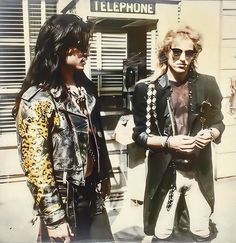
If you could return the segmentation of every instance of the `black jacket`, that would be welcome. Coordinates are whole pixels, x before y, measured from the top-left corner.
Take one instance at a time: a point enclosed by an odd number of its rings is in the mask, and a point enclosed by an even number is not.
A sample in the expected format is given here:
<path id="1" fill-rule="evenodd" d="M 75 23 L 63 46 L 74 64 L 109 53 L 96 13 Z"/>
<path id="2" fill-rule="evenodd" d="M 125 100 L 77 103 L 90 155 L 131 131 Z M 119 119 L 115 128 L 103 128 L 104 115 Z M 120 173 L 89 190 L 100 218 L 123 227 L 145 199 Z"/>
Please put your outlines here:
<path id="1" fill-rule="evenodd" d="M 58 189 L 58 180 L 64 179 L 66 181 L 78 186 L 84 186 L 85 182 L 84 176 L 86 171 L 87 161 L 87 153 L 89 137 L 88 130 L 92 131 L 92 135 L 94 140 L 93 149 L 97 161 L 95 166 L 96 170 L 95 174 L 97 183 L 109 177 L 111 172 L 111 164 L 109 159 L 100 117 L 100 109 L 95 85 L 83 74 L 80 78 L 80 85 L 84 87 L 87 91 L 86 102 L 89 113 L 88 117 L 81 114 L 69 98 L 61 101 L 61 89 L 46 91 L 39 87 L 32 86 L 23 94 L 17 116 L 18 149 L 20 157 L 21 164 L 27 178 L 27 182 L 35 201 L 35 206 L 41 216 L 46 224 L 51 224 L 56 222 L 65 216 L 65 208 L 63 207 L 61 194 Z"/>
<path id="2" fill-rule="evenodd" d="M 153 235 L 159 211 L 166 194 L 170 188 L 171 183 L 173 183 L 173 177 L 169 168 L 169 164 L 173 155 L 173 151 L 166 149 L 150 149 L 148 157 L 148 170 L 145 193 L 144 206 L 144 229 L 146 234 Z M 192 136 L 196 135 L 202 128 L 201 117 L 201 109 L 203 101 L 209 101 L 212 107 L 207 112 L 207 119 L 204 124 L 208 127 L 217 128 L 222 135 L 224 130 L 223 117 L 221 110 L 221 106 L 222 96 L 214 77 L 197 73 L 193 73 L 189 79 L 191 92 L 190 97 L 188 122 L 189 134 Z M 133 136 L 134 141 L 140 146 L 147 147 L 146 144 L 148 134 L 146 132 L 146 115 L 148 80 L 143 82 L 141 81 L 136 85 L 133 98 L 133 113 L 135 125 Z M 170 97 L 171 91 L 167 75 L 163 75 L 160 79 L 155 81 L 156 97 L 156 110 L 158 123 L 161 134 L 159 134 L 154 123 L 151 124 L 151 133 L 159 135 L 163 135 L 167 133 L 171 135 L 169 110 L 167 108 L 167 98 Z M 212 166 L 212 160 L 211 147 L 210 144 L 198 153 L 195 159 L 197 166 L 197 174 L 199 178 L 199 185 L 203 194 L 211 207 L 213 212 L 214 204 L 213 171 Z M 221 136 L 214 142 L 219 143 Z"/>

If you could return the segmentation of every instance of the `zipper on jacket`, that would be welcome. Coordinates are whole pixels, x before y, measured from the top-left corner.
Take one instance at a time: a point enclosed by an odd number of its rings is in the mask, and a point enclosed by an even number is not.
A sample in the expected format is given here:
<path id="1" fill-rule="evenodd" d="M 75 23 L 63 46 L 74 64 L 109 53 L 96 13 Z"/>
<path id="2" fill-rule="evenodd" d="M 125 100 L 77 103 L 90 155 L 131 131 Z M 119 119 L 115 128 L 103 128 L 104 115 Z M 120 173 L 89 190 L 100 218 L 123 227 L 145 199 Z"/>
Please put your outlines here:
<path id="1" fill-rule="evenodd" d="M 98 173 L 100 173 L 100 156 L 99 152 L 98 145 L 97 141 L 96 136 L 94 133 L 94 130 L 92 125 L 91 114 L 95 105 L 93 106 L 91 110 L 89 110 L 88 101 L 86 100 L 88 100 L 86 97 L 85 103 L 86 101 L 86 106 L 88 113 L 88 117 L 89 125 L 91 129 L 94 140 L 96 146 L 97 156 L 97 163 Z M 95 103 L 96 105 L 96 100 Z M 86 95 L 87 96 L 87 92 Z"/>
<path id="2" fill-rule="evenodd" d="M 94 134 L 94 130 L 93 128 L 90 114 L 88 114 L 89 124 L 90 128 L 91 126 L 91 131 L 93 136 L 96 147 L 97 155 L 97 159 L 98 173 L 100 173 L 100 157 L 98 147 L 98 145 L 95 133 Z"/>

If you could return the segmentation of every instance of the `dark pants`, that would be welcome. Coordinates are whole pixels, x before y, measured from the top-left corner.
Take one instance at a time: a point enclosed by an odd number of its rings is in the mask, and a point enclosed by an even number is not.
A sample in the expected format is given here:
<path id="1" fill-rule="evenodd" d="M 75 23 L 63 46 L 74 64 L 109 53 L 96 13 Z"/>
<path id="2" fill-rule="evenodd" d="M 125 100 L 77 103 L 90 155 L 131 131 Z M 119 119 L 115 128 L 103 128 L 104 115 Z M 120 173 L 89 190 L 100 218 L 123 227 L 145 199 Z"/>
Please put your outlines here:
<path id="1" fill-rule="evenodd" d="M 74 236 L 72 239 L 73 242 L 80 242 L 78 241 L 87 242 L 85 241 L 94 242 L 113 242 L 113 237 L 107 213 L 104 204 L 103 200 L 100 195 L 91 181 L 87 181 L 85 187 L 78 187 L 80 188 L 73 187 L 71 192 L 72 194 L 71 202 L 74 203 L 75 207 L 68 216 L 68 221 L 72 229 Z M 41 234 L 43 242 L 48 242 L 49 238 L 47 232 L 46 226 L 42 223 L 42 227 Z M 73 212 L 75 212 L 75 218 Z"/>

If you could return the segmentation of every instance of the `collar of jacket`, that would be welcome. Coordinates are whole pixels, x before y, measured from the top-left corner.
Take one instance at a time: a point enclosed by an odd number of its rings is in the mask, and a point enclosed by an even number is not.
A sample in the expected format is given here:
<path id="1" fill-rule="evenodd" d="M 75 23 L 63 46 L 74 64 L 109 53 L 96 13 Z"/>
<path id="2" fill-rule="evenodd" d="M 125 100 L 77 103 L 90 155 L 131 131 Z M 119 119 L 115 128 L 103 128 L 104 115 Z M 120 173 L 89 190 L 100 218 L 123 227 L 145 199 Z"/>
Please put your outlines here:
<path id="1" fill-rule="evenodd" d="M 205 88 L 198 85 L 197 86 L 197 82 L 196 82 L 199 77 L 199 74 L 196 72 L 191 72 L 191 74 L 189 76 L 188 81 L 190 85 L 190 91 L 189 89 L 190 95 L 189 93 L 190 98 L 190 102 L 189 107 L 190 112 L 194 114 L 199 114 L 198 107 L 199 106 L 198 102 L 202 100 L 204 95 L 204 91 L 201 89 Z M 165 74 L 158 79 L 158 83 L 161 87 L 162 89 L 166 90 L 166 89 L 171 91 L 170 84 L 167 74 Z M 171 94 L 170 92 L 169 96 Z"/>
<path id="2" fill-rule="evenodd" d="M 158 80 L 159 85 L 163 88 L 169 87 L 170 85 L 170 84 L 167 74 L 165 74 L 161 76 Z"/>
<path id="3" fill-rule="evenodd" d="M 24 92 L 21 98 L 24 100 L 29 101 L 40 91 L 43 89 L 41 88 L 36 87 L 38 86 L 31 86 L 29 89 Z"/>
<path id="4" fill-rule="evenodd" d="M 49 96 L 51 96 L 57 109 L 62 111 L 67 112 L 80 116 L 84 117 L 88 118 L 87 117 L 79 112 L 79 111 L 72 102 L 68 99 L 62 102 L 59 101 L 62 93 L 62 88 L 52 88 L 54 89 L 50 89 L 49 92 L 45 92 L 46 95 L 48 93 Z M 22 95 L 22 99 L 29 101 L 35 96 L 38 92 L 43 91 L 42 87 L 32 86 Z M 96 100 L 94 96 L 90 94 L 86 93 L 86 104 L 88 112 L 90 115 L 93 110 L 95 106 Z"/>
<path id="5" fill-rule="evenodd" d="M 65 101 L 61 102 L 57 102 L 59 106 L 59 110 L 61 110 L 69 112 L 77 115 L 86 117 L 86 116 L 80 113 L 78 109 L 70 99 L 66 99 Z M 85 94 L 86 98 L 86 107 L 89 114 L 92 112 L 95 106 L 96 100 L 94 96 L 90 94 L 87 93 Z M 55 100 L 55 101 L 59 100 L 62 93 L 62 88 L 57 88 L 59 89 L 51 89 L 50 92 L 52 96 Z"/>
<path id="6" fill-rule="evenodd" d="M 202 99 L 203 101 L 204 92 L 205 91 L 201 89 L 205 88 L 197 84 L 197 81 L 199 77 L 199 74 L 196 72 L 191 72 L 188 79 L 190 86 L 190 90 L 189 113 L 188 119 L 189 123 L 189 129 L 191 130 L 193 124 L 196 118 L 198 117 L 199 113 L 199 104 L 198 104 Z M 165 94 L 167 91 L 168 93 L 167 97 L 171 95 L 171 91 L 170 82 L 168 78 L 167 74 L 163 74 L 157 81 L 159 82 L 157 82 Z M 166 107 L 165 111 L 164 116 L 167 116 L 169 113 L 168 109 Z M 161 99 L 160 95 L 158 99 Z M 164 96 L 165 95 L 161 96 L 164 97 Z"/>

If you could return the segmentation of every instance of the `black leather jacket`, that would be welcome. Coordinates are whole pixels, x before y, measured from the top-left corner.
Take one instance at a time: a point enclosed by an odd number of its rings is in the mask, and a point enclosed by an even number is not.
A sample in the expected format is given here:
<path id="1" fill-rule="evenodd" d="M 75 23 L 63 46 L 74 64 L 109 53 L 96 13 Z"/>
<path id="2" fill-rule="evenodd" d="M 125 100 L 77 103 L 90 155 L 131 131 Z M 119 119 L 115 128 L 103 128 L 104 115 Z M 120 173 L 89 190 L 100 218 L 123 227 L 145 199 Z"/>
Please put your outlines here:
<path id="1" fill-rule="evenodd" d="M 89 115 L 85 116 L 78 111 L 69 98 L 61 102 L 60 100 L 61 90 L 55 90 L 45 91 L 41 88 L 35 86 L 31 87 L 23 94 L 19 110 L 17 116 L 17 125 L 18 147 L 21 164 L 27 178 L 27 182 L 31 192 L 35 200 L 35 206 L 41 216 L 47 225 L 54 223 L 65 217 L 65 210 L 62 203 L 62 198 L 58 188 L 58 180 L 63 180 L 63 184 L 72 183 L 78 186 L 84 186 L 85 180 L 84 175 L 86 171 L 87 161 L 87 153 L 89 137 L 89 129 L 93 137 L 93 151 L 96 157 L 95 174 L 97 183 L 109 177 L 111 170 L 111 164 L 109 159 L 100 118 L 100 111 L 95 85 L 85 76 L 82 83 L 87 92 L 86 104 Z"/>

